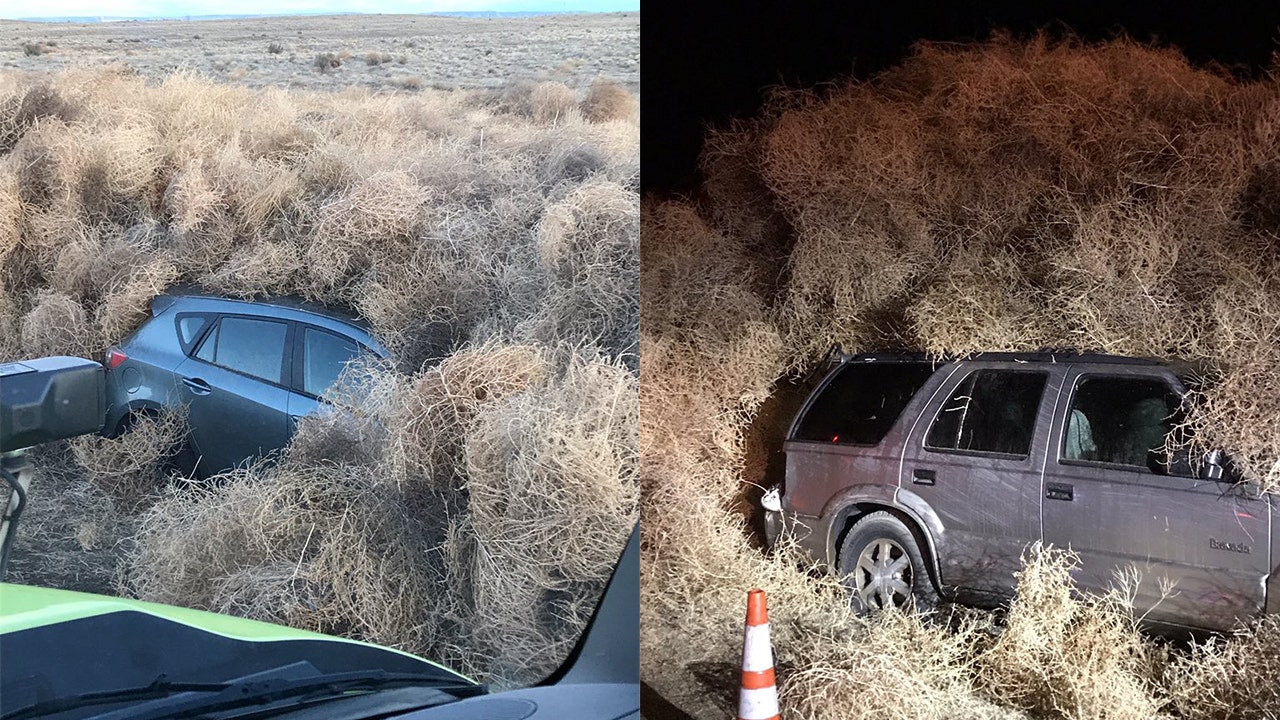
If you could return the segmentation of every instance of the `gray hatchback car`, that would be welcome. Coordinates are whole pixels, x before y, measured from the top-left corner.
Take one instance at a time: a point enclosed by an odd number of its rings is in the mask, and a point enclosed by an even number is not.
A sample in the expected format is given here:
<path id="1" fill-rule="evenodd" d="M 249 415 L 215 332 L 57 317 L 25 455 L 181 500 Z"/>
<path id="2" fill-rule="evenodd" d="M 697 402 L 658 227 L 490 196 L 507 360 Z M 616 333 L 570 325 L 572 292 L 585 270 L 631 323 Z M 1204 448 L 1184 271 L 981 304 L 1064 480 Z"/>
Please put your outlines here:
<path id="1" fill-rule="evenodd" d="M 185 469 L 205 477 L 284 447 L 300 419 L 323 406 L 322 394 L 336 381 L 345 365 L 365 352 L 384 359 L 388 354 L 359 319 L 297 300 L 279 299 L 252 302 L 222 298 L 193 290 L 161 295 L 151 302 L 151 316 L 135 333 L 105 352 L 107 414 L 103 432 L 111 437 L 126 431 L 135 417 L 169 407 L 187 404 L 190 435 Z"/>
<path id="2" fill-rule="evenodd" d="M 1107 355 L 985 354 L 936 364 L 915 356 L 878 354 L 844 357 L 807 398 L 788 432 L 784 482 L 764 494 L 767 539 L 772 544 L 784 533 L 794 536 L 809 554 L 844 577 L 856 604 L 867 610 L 913 602 L 927 606 L 939 597 L 979 605 L 997 604 L 1012 595 L 1023 551 L 1035 541 L 1073 550 L 1082 562 L 1075 576 L 1082 589 L 1098 591 L 1112 583 L 1118 570 L 1139 573 L 1134 607 L 1152 626 L 1221 630 L 1259 614 L 1280 611 L 1280 583 L 1276 572 L 1280 535 L 1272 496 L 1260 494 L 1226 470 L 1219 450 L 1191 461 L 1189 451 L 1165 452 L 1166 437 L 1178 431 L 1189 370 L 1158 361 Z"/>

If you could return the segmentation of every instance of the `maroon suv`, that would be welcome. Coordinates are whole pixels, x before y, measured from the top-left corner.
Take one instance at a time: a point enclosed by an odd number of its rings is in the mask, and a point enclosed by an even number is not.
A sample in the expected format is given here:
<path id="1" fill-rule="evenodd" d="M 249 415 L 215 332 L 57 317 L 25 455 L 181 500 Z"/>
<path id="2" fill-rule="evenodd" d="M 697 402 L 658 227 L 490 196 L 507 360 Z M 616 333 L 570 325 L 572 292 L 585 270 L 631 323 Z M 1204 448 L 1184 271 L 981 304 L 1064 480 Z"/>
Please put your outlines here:
<path id="1" fill-rule="evenodd" d="M 1082 562 L 1075 576 L 1083 590 L 1102 590 L 1122 571 L 1138 572 L 1136 608 L 1153 625 L 1216 629 L 1280 608 L 1280 585 L 1275 580 L 1277 534 L 1272 534 L 1274 500 L 1225 470 L 1221 451 L 1192 458 L 1177 433 L 1190 371 L 1170 362 L 1115 356 L 1039 353 L 1031 354 L 981 354 L 958 360 L 933 362 L 919 356 L 873 354 L 842 358 L 805 402 L 789 430 L 784 484 L 769 491 L 763 500 L 770 544 L 782 533 L 793 534 L 805 550 L 846 578 L 856 604 L 867 610 L 913 601 L 926 606 L 940 597 L 975 604 L 994 604 L 1012 595 L 1023 549 L 1035 541 L 1075 551 Z"/>

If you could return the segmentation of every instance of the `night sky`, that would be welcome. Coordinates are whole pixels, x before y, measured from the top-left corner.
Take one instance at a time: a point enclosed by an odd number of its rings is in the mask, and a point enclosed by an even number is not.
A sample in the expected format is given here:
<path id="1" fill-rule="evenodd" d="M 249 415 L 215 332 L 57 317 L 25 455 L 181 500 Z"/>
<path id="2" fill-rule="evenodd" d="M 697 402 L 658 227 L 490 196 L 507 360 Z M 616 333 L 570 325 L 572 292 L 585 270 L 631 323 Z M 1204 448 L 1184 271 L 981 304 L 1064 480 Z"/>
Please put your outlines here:
<path id="1" fill-rule="evenodd" d="M 1195 63 L 1216 61 L 1243 75 L 1260 76 L 1269 68 L 1272 53 L 1280 50 L 1280 3 L 1264 1 L 1239 4 L 1234 10 L 1229 3 L 987 3 L 956 2 L 943 7 L 884 0 L 879 2 L 777 3 L 772 15 L 743 3 L 654 0 L 642 6 L 642 190 L 650 193 L 688 192 L 696 183 L 696 163 L 704 127 L 756 115 L 767 86 L 808 87 L 843 76 L 867 77 L 898 63 L 917 40 L 968 42 L 985 39 L 997 27 L 1025 36 L 1041 28 L 1057 33 L 1067 28 L 1088 41 L 1105 40 L 1124 33 L 1137 40 L 1177 46 Z"/>

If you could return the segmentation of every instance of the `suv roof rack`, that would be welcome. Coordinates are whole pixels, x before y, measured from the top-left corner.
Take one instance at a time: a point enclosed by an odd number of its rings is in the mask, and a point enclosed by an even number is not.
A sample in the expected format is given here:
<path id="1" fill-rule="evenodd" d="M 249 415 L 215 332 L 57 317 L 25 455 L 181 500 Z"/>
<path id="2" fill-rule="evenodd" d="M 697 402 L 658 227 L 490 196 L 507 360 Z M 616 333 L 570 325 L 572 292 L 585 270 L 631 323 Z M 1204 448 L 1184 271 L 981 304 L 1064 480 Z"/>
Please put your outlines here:
<path id="1" fill-rule="evenodd" d="M 1101 352 L 1059 348 L 1049 348 L 1025 352 L 980 352 L 965 354 L 933 354 L 917 351 L 884 351 L 857 353 L 846 352 L 841 345 L 836 344 L 829 355 L 828 364 L 833 365 L 854 362 L 928 362 L 935 365 L 963 361 L 1006 361 L 1034 363 L 1076 362 L 1083 363 L 1169 367 L 1181 376 L 1200 376 L 1205 374 L 1206 366 L 1201 361 L 1115 355 Z"/>

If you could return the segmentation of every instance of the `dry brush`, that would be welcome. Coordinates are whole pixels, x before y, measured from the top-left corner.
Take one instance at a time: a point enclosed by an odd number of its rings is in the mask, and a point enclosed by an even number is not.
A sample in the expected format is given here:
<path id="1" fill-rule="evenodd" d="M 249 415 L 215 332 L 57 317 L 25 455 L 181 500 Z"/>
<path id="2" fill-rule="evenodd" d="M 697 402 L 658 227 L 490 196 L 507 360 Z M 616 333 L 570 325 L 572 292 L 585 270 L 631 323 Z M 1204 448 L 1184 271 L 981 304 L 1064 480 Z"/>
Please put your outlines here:
<path id="1" fill-rule="evenodd" d="M 151 298 L 176 283 L 196 283 L 234 297 L 291 294 L 357 310 L 394 354 L 394 364 L 354 368 L 334 399 L 341 412 L 308 420 L 282 457 L 216 478 L 208 487 L 167 480 L 159 461 L 183 430 L 180 418 L 145 419 L 123 439 L 82 438 L 71 445 L 85 478 L 125 506 L 146 508 L 124 569 L 123 585 L 139 597 L 284 622 L 389 644 L 425 654 L 499 685 L 534 682 L 557 667 L 586 621 L 637 515 L 639 155 L 637 109 L 616 98 L 585 114 L 574 91 L 554 82 L 526 85 L 528 104 L 512 108 L 501 92 L 315 93 L 242 89 L 180 72 L 151 85 L 122 70 L 109 68 L 44 75 L 0 75 L 0 360 L 61 353 L 97 358 L 145 319 Z"/>
<path id="2" fill-rule="evenodd" d="M 1275 634 L 1268 623 L 1192 651 L 1169 650 L 1137 634 L 1121 597 L 1083 602 L 1071 597 L 1064 560 L 1051 552 L 1030 562 L 1013 606 L 1001 621 L 972 617 L 948 632 L 915 617 L 864 622 L 846 617 L 838 588 L 800 566 L 789 551 L 761 554 L 750 508 L 777 447 L 779 413 L 795 383 L 838 341 L 851 351 L 903 347 L 937 354 L 1053 347 L 1195 360 L 1214 369 L 1190 416 L 1202 444 L 1222 447 L 1262 490 L 1280 488 L 1280 344 L 1280 255 L 1275 174 L 1280 165 L 1280 89 L 1272 79 L 1248 80 L 1190 65 L 1177 51 L 1120 40 L 1094 45 L 1039 36 L 1024 40 L 1000 36 L 971 46 L 920 45 L 903 64 L 867 81 L 842 80 L 820 91 L 776 89 L 761 116 L 710 132 L 702 159 L 703 183 L 693 200 L 646 200 L 643 213 L 642 278 L 642 484 L 644 673 L 649 682 L 706 717 L 732 711 L 731 696 L 717 704 L 700 668 L 711 659 L 733 659 L 740 640 L 743 597 L 753 585 L 769 590 L 785 712 L 804 717 L 1257 717 L 1276 710 L 1266 687 Z"/>

